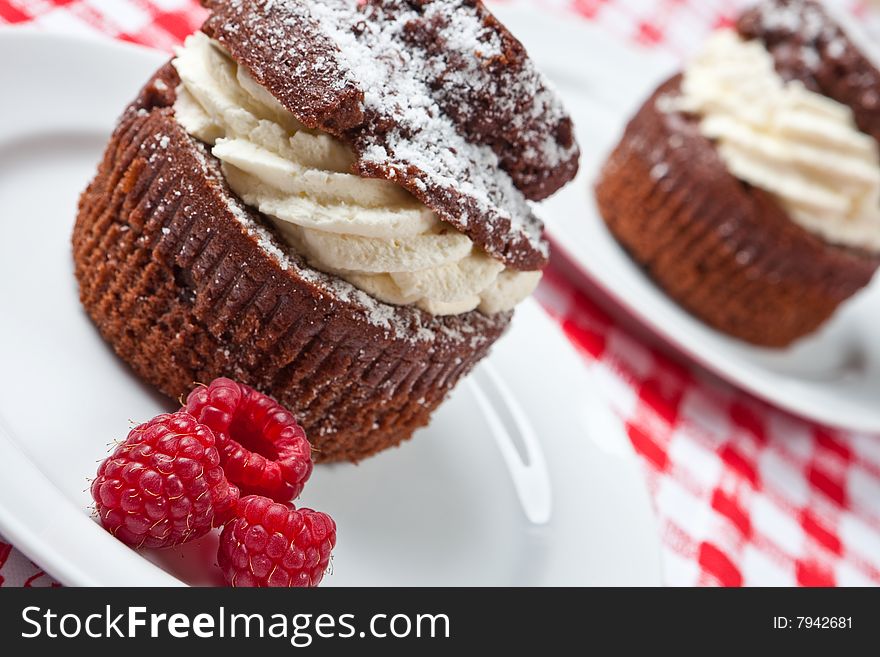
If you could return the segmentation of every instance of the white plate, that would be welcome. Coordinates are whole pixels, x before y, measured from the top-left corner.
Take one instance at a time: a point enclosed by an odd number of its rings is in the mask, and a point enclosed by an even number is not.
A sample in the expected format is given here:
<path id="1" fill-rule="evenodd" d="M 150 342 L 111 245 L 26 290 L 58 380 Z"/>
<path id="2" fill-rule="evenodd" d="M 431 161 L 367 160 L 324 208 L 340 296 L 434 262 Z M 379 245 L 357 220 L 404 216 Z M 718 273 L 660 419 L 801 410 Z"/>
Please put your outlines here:
<path id="1" fill-rule="evenodd" d="M 653 89 L 674 70 L 675 61 L 653 50 L 649 52 L 614 40 L 589 25 L 526 9 L 497 7 L 498 15 L 524 43 L 539 65 L 556 84 L 573 116 L 582 152 L 581 169 L 576 181 L 540 206 L 553 241 L 593 280 L 653 331 L 699 363 L 733 383 L 789 411 L 832 426 L 880 433 L 880 343 L 877 326 L 880 321 L 880 279 L 849 301 L 820 331 L 783 350 L 760 349 L 726 336 L 705 325 L 675 304 L 642 273 L 607 231 L 594 205 L 592 186 L 601 165 L 621 135 L 626 123 Z"/>
<path id="2" fill-rule="evenodd" d="M 340 528 L 329 585 L 408 585 L 659 584 L 659 546 L 639 467 L 619 424 L 600 407 L 587 413 L 597 395 L 589 377 L 560 331 L 532 301 L 519 310 L 512 329 L 473 376 L 463 383 L 412 442 L 356 465 L 318 466 L 302 502 L 333 514 Z M 8 30 L 0 32 L 0 61 L 15 63 L 0 68 L 0 89 L 15 90 L 14 101 L 3 103 L 0 125 L 0 406 L 0 532 L 64 584 L 153 585 L 217 582 L 215 538 L 204 539 L 179 550 L 145 553 L 146 558 L 116 542 L 89 517 L 87 482 L 112 440 L 124 437 L 130 425 L 170 408 L 168 403 L 139 382 L 100 339 L 78 302 L 69 244 L 77 196 L 92 174 L 115 118 L 165 56 L 132 46 Z"/>

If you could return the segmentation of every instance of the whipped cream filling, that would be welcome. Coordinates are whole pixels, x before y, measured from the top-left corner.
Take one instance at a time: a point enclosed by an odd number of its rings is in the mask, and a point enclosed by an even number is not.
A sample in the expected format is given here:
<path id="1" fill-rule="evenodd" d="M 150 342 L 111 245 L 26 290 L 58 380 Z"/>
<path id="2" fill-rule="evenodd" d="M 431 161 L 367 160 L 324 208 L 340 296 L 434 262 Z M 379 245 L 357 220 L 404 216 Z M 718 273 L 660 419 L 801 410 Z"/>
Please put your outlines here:
<path id="1" fill-rule="evenodd" d="M 534 290 L 542 273 L 513 271 L 492 258 L 398 185 L 384 180 L 368 179 L 350 173 L 355 157 L 348 147 L 334 137 L 306 128 L 217 44 L 204 34 L 197 31 L 178 50 L 173 63 L 181 79 L 174 108 L 177 121 L 191 135 L 212 146 L 212 153 L 220 160 L 228 185 L 244 202 L 268 216 L 285 239 L 315 267 L 337 275 L 383 302 L 399 305 L 414 304 L 434 315 L 460 314 L 477 308 L 488 315 L 511 309 Z"/>
<path id="2" fill-rule="evenodd" d="M 808 89 L 798 81 L 785 82 L 776 71 L 772 57 L 760 41 L 744 41 L 731 29 L 716 32 L 685 71 L 681 87 L 682 96 L 674 104 L 675 110 L 699 114 L 701 133 L 716 142 L 718 151 L 731 173 L 740 179 L 771 193 L 796 222 L 833 243 L 880 251 L 880 149 L 872 137 L 859 131 L 849 107 Z"/>

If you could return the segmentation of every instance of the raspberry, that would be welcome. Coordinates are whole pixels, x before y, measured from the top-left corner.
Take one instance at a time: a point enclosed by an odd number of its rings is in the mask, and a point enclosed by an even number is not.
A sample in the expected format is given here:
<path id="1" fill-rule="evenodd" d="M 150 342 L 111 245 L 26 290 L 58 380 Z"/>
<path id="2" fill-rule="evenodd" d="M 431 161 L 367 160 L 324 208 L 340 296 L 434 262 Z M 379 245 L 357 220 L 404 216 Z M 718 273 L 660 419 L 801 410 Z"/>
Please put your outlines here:
<path id="1" fill-rule="evenodd" d="M 221 462 L 229 480 L 240 487 L 243 495 L 262 495 L 284 503 L 298 496 L 312 472 L 311 448 L 304 432 L 291 413 L 271 398 L 249 387 L 226 378 L 218 378 L 208 385 L 196 388 L 188 396 L 184 409 L 215 432 L 220 446 Z"/>
<path id="2" fill-rule="evenodd" d="M 239 496 L 239 490 L 230 484 L 224 475 L 212 431 L 189 414 L 180 411 L 173 414 L 163 414 L 131 430 L 126 439 L 100 466 L 90 490 L 102 525 L 119 540 L 134 547 L 167 547 L 177 545 L 206 534 L 212 527 L 224 523 L 234 509 Z"/>
<path id="3" fill-rule="evenodd" d="M 234 518 L 226 524 L 221 534 L 218 552 L 218 562 L 227 584 L 237 587 L 302 587 L 317 586 L 323 578 L 336 542 L 336 524 L 329 515 L 304 508 L 296 509 L 291 503 L 281 504 L 261 496 L 247 496 L 239 500 Z"/>

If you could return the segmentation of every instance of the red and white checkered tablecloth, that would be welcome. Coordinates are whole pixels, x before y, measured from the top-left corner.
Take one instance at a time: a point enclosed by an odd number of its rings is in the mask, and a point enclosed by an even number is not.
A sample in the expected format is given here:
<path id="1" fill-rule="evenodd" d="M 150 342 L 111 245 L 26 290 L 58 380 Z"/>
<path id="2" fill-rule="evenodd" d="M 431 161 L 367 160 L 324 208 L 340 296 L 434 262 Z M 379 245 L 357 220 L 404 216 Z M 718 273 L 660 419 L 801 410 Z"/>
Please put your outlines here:
<path id="1" fill-rule="evenodd" d="M 551 265 L 537 296 L 583 356 L 584 365 L 601 381 L 607 404 L 620 416 L 641 459 L 658 518 L 663 547 L 664 579 L 671 585 L 880 585 L 880 437 L 834 431 L 796 419 L 709 377 L 639 341 Z M 0 23 L 25 23 L 62 32 L 97 32 L 167 50 L 199 26 L 204 14 L 195 0 L 0 0 Z M 602 25 L 609 33 L 682 56 L 693 51 L 708 31 L 729 21 L 743 1 L 719 0 L 503 0 L 538 3 L 551 11 L 567 12 Z M 52 579 L 0 539 L 0 586 L 53 585 Z M 835 0 L 857 15 L 863 25 L 880 39 L 880 4 L 875 0 Z"/>

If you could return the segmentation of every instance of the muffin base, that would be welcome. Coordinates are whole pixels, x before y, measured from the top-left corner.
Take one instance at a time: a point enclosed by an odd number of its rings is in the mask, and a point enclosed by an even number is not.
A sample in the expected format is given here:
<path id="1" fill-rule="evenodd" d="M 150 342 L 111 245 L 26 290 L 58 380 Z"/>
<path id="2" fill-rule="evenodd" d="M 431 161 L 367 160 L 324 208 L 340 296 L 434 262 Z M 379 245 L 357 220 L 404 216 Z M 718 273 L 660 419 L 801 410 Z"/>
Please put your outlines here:
<path id="1" fill-rule="evenodd" d="M 95 177 L 81 197 L 72 242 L 81 302 L 105 339 L 138 376 L 175 400 L 198 384 L 226 375 L 275 397 L 297 415 L 315 449 L 315 461 L 358 460 L 403 441 L 423 425 L 460 378 L 479 361 L 508 326 L 512 312 L 488 316 L 476 312 L 438 318 L 415 308 L 384 305 L 340 279 L 310 268 L 274 234 L 265 218 L 243 205 L 225 183 L 218 163 L 203 145 L 184 132 L 173 116 L 174 91 L 179 81 L 173 68 L 168 64 L 158 72 L 120 119 Z"/>
<path id="2" fill-rule="evenodd" d="M 879 255 L 831 244 L 796 224 L 769 194 L 738 180 L 728 171 L 712 143 L 700 134 L 697 118 L 665 109 L 664 101 L 679 94 L 680 75 L 662 84 L 629 124 L 622 139 L 609 158 L 595 187 L 599 210 L 613 235 L 652 279 L 685 309 L 715 328 L 756 345 L 782 347 L 816 330 L 843 302 L 870 281 L 880 262 Z"/>

